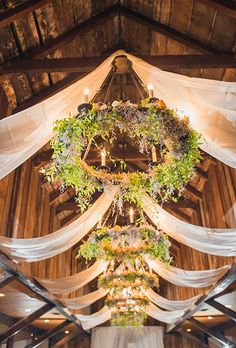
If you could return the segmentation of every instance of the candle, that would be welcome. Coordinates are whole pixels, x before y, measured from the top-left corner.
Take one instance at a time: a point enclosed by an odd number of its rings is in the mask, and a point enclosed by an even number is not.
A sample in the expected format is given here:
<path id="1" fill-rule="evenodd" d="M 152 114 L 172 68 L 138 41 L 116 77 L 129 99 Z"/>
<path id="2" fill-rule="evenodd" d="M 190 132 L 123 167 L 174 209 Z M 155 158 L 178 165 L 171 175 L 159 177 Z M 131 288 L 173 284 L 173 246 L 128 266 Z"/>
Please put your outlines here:
<path id="1" fill-rule="evenodd" d="M 156 149 L 154 145 L 153 144 L 151 148 L 152 158 L 152 162 L 156 163 L 157 162 L 157 158 Z"/>
<path id="2" fill-rule="evenodd" d="M 89 90 L 86 86 L 86 88 L 84 88 L 84 103 L 88 103 Z"/>
<path id="3" fill-rule="evenodd" d="M 154 92 L 153 88 L 154 88 L 152 83 L 149 83 L 147 87 L 149 92 L 149 97 L 152 98 L 154 97 Z"/>
<path id="4" fill-rule="evenodd" d="M 101 166 L 106 166 L 106 151 L 104 147 L 103 150 L 101 152 Z"/>
<path id="5" fill-rule="evenodd" d="M 134 212 L 131 206 L 130 211 L 130 223 L 133 224 L 134 222 Z"/>
<path id="6" fill-rule="evenodd" d="M 100 229 L 102 226 L 102 217 L 100 213 L 99 218 L 97 225 L 97 229 Z"/>

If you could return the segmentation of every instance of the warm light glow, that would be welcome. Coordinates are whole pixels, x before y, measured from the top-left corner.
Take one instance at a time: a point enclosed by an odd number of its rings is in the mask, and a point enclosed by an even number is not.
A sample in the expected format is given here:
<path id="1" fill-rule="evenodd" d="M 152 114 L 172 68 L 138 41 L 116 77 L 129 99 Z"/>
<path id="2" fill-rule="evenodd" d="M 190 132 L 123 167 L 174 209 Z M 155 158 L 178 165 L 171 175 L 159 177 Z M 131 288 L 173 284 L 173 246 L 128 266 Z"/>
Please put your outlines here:
<path id="1" fill-rule="evenodd" d="M 84 103 L 88 103 L 89 90 L 86 86 L 84 89 Z"/>
<path id="2" fill-rule="evenodd" d="M 211 316 L 206 317 L 210 320 L 214 318 Z"/>
<path id="3" fill-rule="evenodd" d="M 33 335 L 35 334 L 31 333 L 31 337 L 35 336 Z"/>
<path id="4" fill-rule="evenodd" d="M 25 309 L 25 312 L 31 312 L 33 310 L 29 309 Z"/>
<path id="5" fill-rule="evenodd" d="M 154 87 L 152 83 L 148 83 L 148 87 L 147 85 L 148 90 L 153 90 Z"/>
<path id="6" fill-rule="evenodd" d="M 68 334 L 69 334 L 69 331 L 67 330 L 63 333 Z"/>
<path id="7" fill-rule="evenodd" d="M 230 304 L 226 305 L 227 308 L 231 308 L 232 306 L 233 305 Z"/>
<path id="8" fill-rule="evenodd" d="M 129 215 L 130 213 L 130 222 L 131 224 L 134 223 L 134 212 L 132 206 L 130 209 Z"/>
<path id="9" fill-rule="evenodd" d="M 5 294 L 1 293 L 0 292 L 0 297 L 5 297 Z"/>
<path id="10" fill-rule="evenodd" d="M 47 323 L 51 321 L 49 319 L 45 319 L 44 322 Z"/>
<path id="11" fill-rule="evenodd" d="M 101 166 L 106 166 L 106 150 L 104 147 L 103 150 L 101 152 Z"/>
<path id="12" fill-rule="evenodd" d="M 185 331 L 190 332 L 191 332 L 191 329 L 189 328 Z"/>

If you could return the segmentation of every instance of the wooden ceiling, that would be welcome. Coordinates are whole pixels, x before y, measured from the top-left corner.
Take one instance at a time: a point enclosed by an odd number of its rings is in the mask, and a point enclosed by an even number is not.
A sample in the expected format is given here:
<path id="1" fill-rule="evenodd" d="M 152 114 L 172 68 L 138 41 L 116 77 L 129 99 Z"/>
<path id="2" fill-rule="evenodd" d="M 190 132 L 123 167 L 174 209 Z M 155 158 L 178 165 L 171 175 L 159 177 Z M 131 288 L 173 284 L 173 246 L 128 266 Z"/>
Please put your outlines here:
<path id="1" fill-rule="evenodd" d="M 229 81 L 236 81 L 236 5 L 236 1 L 209 0 L 51 0 L 0 0 L 0 119 L 37 103 L 74 82 L 92 70 L 113 51 L 122 48 L 163 69 L 191 76 Z M 74 200 L 74 192 L 70 189 L 60 192 L 59 183 L 51 184 L 45 182 L 38 170 L 49 161 L 51 152 L 48 144 L 45 147 L 0 182 L 0 231 L 2 235 L 24 237 L 40 236 L 54 231 L 78 217 L 77 207 Z M 235 203 L 236 171 L 205 154 L 202 162 L 198 167 L 197 175 L 190 181 L 185 195 L 177 204 L 169 203 L 164 205 L 165 209 L 182 220 L 203 226 L 228 228 L 236 226 L 234 210 Z M 61 277 L 75 273 L 84 268 L 85 264 L 74 259 L 78 245 L 57 257 L 28 265 L 22 263 L 19 267 L 32 276 L 51 277 Z M 32 309 L 37 310 L 40 298 L 29 297 L 23 288 L 15 280 L 1 289 L 10 297 L 0 300 L 0 309 L 8 320 L 7 328 L 25 315 L 25 308 L 32 305 Z M 176 266 L 188 269 L 200 269 L 215 268 L 227 263 L 235 262 L 235 258 L 222 258 L 204 254 L 173 241 L 172 252 Z M 96 100 L 103 100 L 107 96 L 108 100 L 123 99 L 140 100 L 140 90 L 146 94 L 138 80 L 139 89 L 130 74 L 116 75 L 110 87 L 107 79 L 100 94 L 96 96 Z M 146 170 L 148 159 L 140 155 L 128 140 L 122 137 L 111 151 L 117 152 L 118 157 L 125 157 L 129 170 Z M 59 325 L 63 317 L 60 312 L 59 317 L 51 312 L 44 314 L 50 317 L 50 323 L 45 323 L 43 318 L 39 318 L 33 322 L 29 332 L 24 332 L 19 338 L 29 337 L 33 330 L 34 334 L 39 336 Z M 169 299 L 184 299 L 205 291 L 176 287 L 162 280 L 160 292 Z M 226 316 L 215 313 L 210 325 L 206 318 L 209 314 L 202 312 L 204 317 L 199 319 L 207 326 L 213 326 L 217 331 L 222 324 L 227 329 L 232 329 L 232 321 Z M 52 340 L 52 346 L 56 347 L 67 342 L 77 331 L 72 329 L 66 339 L 64 333 L 59 331 L 58 342 Z M 178 332 L 190 336 L 186 331 L 189 325 L 198 335 L 201 330 L 186 322 Z M 94 164 L 100 161 L 99 155 L 92 149 L 87 161 Z M 76 295 L 81 295 L 96 288 L 96 281 L 81 289 Z M 179 343 L 177 336 L 175 343 L 181 345 L 194 348 L 201 344 L 201 336 L 196 346 Z M 102 306 L 102 301 L 90 307 L 95 311 Z M 18 299 L 18 306 L 10 307 L 14 299 Z M 150 320 L 150 324 L 159 324 Z M 171 338 L 167 338 L 171 347 Z"/>

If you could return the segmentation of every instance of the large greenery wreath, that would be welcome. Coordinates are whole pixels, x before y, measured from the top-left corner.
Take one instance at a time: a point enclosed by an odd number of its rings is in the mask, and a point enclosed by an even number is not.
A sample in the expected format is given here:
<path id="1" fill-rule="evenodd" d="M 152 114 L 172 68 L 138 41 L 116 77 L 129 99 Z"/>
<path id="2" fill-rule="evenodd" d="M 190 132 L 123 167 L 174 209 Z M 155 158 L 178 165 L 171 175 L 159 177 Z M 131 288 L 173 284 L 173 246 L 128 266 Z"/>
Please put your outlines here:
<path id="1" fill-rule="evenodd" d="M 103 189 L 108 183 L 119 184 L 119 189 L 115 203 L 121 208 L 125 200 L 140 205 L 142 201 L 142 196 L 146 192 L 159 202 L 164 202 L 171 199 L 176 201 L 182 192 L 194 173 L 196 164 L 200 161 L 199 141 L 200 135 L 190 127 L 186 117 L 180 118 L 175 111 L 167 108 L 158 100 L 151 100 L 147 99 L 138 104 L 133 104 L 129 102 L 115 102 L 111 105 L 101 104 L 93 104 L 91 110 L 85 112 L 78 116 L 73 116 L 55 122 L 54 130 L 56 134 L 51 143 L 53 150 L 52 162 L 44 171 L 49 181 L 62 180 L 64 187 L 72 186 L 75 190 L 78 207 L 83 211 L 88 207 L 95 191 Z M 103 170 L 97 170 L 93 167 L 86 164 L 85 159 L 91 145 L 99 146 L 96 141 L 100 137 L 105 141 L 113 142 L 119 134 L 125 132 L 137 145 L 140 152 L 149 156 L 153 145 L 159 148 L 160 160 L 152 166 L 145 172 L 126 173 L 122 171 L 118 173 L 109 173 Z"/>

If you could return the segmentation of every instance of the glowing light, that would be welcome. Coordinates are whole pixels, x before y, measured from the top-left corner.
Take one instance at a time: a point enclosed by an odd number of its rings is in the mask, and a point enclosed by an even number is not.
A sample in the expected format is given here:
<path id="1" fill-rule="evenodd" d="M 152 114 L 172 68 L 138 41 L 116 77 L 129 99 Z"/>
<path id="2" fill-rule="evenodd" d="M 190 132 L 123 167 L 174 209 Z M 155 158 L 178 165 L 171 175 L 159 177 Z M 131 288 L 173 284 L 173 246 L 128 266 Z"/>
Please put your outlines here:
<path id="1" fill-rule="evenodd" d="M 51 321 L 49 319 L 45 319 L 44 322 L 47 323 Z"/>
<path id="2" fill-rule="evenodd" d="M 89 90 L 86 86 L 84 89 L 84 103 L 88 103 Z"/>
<path id="3" fill-rule="evenodd" d="M 153 89 L 154 87 L 152 83 L 149 83 L 147 87 L 149 92 L 149 97 L 152 98 L 154 97 L 154 93 Z"/>
<path id="4" fill-rule="evenodd" d="M 33 310 L 31 309 L 25 309 L 25 312 L 31 312 Z"/>
<path id="5" fill-rule="evenodd" d="M 191 332 L 191 329 L 189 328 L 185 330 L 188 332 Z"/>
<path id="6" fill-rule="evenodd" d="M 210 320 L 212 320 L 214 318 L 211 316 L 206 317 Z"/>
<path id="7" fill-rule="evenodd" d="M 69 334 L 69 331 L 67 330 L 63 333 L 68 334 Z"/>
<path id="8" fill-rule="evenodd" d="M 1 293 L 0 292 L 0 297 L 5 297 L 5 294 Z"/>

